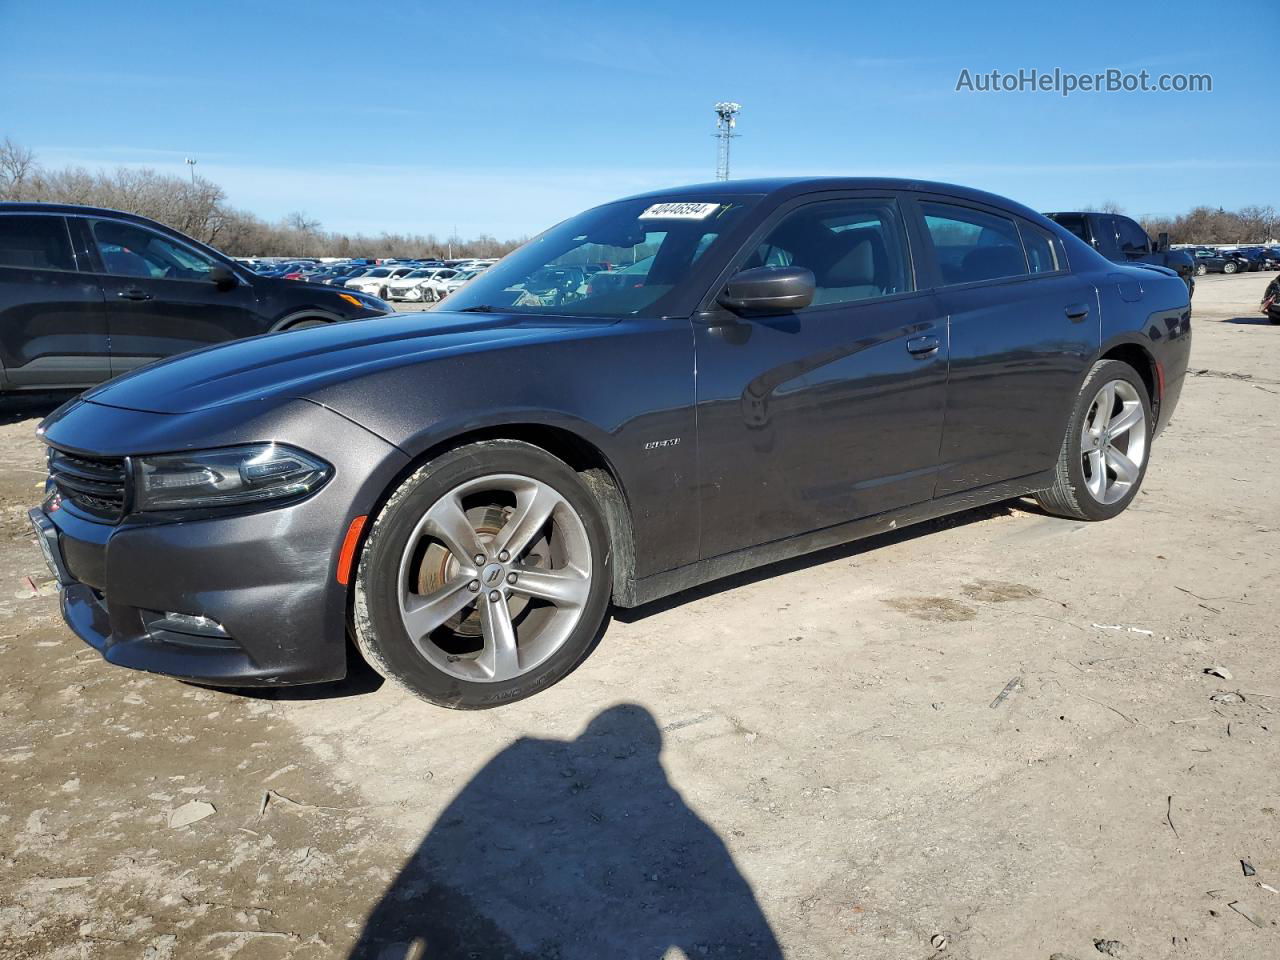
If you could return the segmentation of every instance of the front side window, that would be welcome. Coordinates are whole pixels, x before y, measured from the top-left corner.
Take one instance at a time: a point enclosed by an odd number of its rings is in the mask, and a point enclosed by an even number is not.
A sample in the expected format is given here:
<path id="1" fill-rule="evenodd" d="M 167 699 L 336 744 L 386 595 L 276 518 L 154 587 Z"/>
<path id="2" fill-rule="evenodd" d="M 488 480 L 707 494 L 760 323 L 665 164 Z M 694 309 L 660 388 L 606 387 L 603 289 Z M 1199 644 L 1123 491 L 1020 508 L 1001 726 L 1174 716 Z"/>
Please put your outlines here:
<path id="1" fill-rule="evenodd" d="M 62 216 L 26 215 L 0 215 L 0 267 L 18 267 L 32 269 L 74 270 L 75 266 L 65 220 Z"/>
<path id="2" fill-rule="evenodd" d="M 99 220 L 93 222 L 93 234 L 106 272 L 116 275 L 151 279 L 206 280 L 215 265 L 213 261 L 176 242 L 140 226 L 113 221 Z"/>
<path id="3" fill-rule="evenodd" d="M 945 286 L 1026 275 L 1028 268 L 1017 226 L 1010 219 L 968 208 L 947 204 L 924 202 L 921 207 Z"/>
<path id="4" fill-rule="evenodd" d="M 1150 239 L 1144 230 L 1134 221 L 1126 217 L 1117 217 L 1115 221 L 1121 250 L 1125 255 L 1139 256 L 1151 253 L 1151 246 Z"/>
<path id="5" fill-rule="evenodd" d="M 589 210 L 554 227 L 494 265 L 475 274 L 466 285 L 450 296 L 446 309 L 501 310 L 516 313 L 607 317 L 661 317 L 685 288 L 695 263 L 719 243 L 757 201 L 754 196 L 711 199 L 692 197 L 686 200 L 645 198 L 620 201 Z M 589 272 L 588 265 L 602 268 Z"/>
<path id="6" fill-rule="evenodd" d="M 892 200 L 830 200 L 803 206 L 786 215 L 758 246 L 741 268 L 768 266 L 801 266 L 814 273 L 816 291 L 810 308 L 890 296 L 912 290 L 905 235 L 897 209 Z"/>

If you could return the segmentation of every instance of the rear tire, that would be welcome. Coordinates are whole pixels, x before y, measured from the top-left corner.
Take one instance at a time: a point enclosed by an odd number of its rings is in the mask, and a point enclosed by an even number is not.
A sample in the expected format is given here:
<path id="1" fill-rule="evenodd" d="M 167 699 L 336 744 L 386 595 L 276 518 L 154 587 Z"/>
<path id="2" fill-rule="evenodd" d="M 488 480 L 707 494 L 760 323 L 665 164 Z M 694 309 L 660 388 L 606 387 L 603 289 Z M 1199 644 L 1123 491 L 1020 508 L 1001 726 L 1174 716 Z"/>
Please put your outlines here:
<path id="1" fill-rule="evenodd" d="M 1094 364 L 1083 384 L 1069 418 L 1052 487 L 1034 495 L 1042 508 L 1058 516 L 1093 521 L 1110 519 L 1125 510 L 1139 490 L 1147 468 L 1154 418 L 1146 386 L 1134 368 L 1118 360 L 1102 360 Z"/>
<path id="2" fill-rule="evenodd" d="M 1207 267 L 1203 264 L 1197 264 L 1195 270 L 1195 276 L 1204 276 L 1207 272 Z"/>
<path id="3" fill-rule="evenodd" d="M 611 596 L 611 554 L 608 528 L 597 501 L 574 470 L 541 449 L 518 441 L 498 440 L 471 444 L 443 454 L 409 476 L 392 495 L 373 524 L 361 554 L 355 585 L 353 624 L 356 643 L 374 670 L 428 702 L 455 709 L 489 708 L 523 699 L 560 681 L 587 656 L 599 636 Z"/>
<path id="4" fill-rule="evenodd" d="M 326 326 L 330 325 L 330 321 L 318 319 L 306 319 L 290 324 L 285 330 L 291 331 Z"/>

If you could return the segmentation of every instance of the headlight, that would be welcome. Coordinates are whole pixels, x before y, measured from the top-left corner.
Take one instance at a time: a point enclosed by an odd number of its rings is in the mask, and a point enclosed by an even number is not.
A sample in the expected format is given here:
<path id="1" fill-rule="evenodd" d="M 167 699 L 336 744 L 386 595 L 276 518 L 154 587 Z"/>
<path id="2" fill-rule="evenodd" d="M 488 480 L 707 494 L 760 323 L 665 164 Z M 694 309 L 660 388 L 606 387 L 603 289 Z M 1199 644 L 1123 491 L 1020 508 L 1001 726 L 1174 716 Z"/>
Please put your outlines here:
<path id="1" fill-rule="evenodd" d="M 294 496 L 314 491 L 332 475 L 332 467 L 320 459 L 291 447 L 273 443 L 261 443 L 193 453 L 139 457 L 133 459 L 136 489 L 136 510 L 157 511 L 248 504 Z"/>

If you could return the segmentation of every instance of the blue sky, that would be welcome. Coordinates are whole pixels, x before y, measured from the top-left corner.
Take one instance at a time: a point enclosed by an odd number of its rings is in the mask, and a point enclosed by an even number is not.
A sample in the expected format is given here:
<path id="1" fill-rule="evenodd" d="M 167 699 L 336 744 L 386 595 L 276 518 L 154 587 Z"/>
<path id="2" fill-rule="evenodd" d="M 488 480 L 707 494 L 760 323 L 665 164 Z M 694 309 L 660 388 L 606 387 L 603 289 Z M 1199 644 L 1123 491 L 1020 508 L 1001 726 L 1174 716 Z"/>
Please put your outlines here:
<path id="1" fill-rule="evenodd" d="M 591 204 L 653 187 L 708 180 L 714 175 L 713 103 L 728 98 L 744 104 L 733 159 L 733 176 L 809 174 L 894 175 L 955 181 L 1005 194 L 1040 209 L 1067 209 L 1112 200 L 1132 214 L 1175 213 L 1199 203 L 1227 206 L 1280 202 L 1280 111 L 1262 38 L 1280 36 L 1280 4 L 1250 3 L 1227 23 L 1202 2 L 1053 4 L 728 2 L 448 3 L 121 3 L 0 0 L 0 133 L 33 148 L 47 165 L 146 166 L 186 175 L 185 156 L 198 158 L 198 172 L 222 184 L 234 204 L 272 219 L 302 209 L 330 229 L 526 235 Z M 1213 93 L 978 94 L 954 92 L 959 72 L 1056 67 L 1083 74 L 1107 68 L 1213 75 Z"/>

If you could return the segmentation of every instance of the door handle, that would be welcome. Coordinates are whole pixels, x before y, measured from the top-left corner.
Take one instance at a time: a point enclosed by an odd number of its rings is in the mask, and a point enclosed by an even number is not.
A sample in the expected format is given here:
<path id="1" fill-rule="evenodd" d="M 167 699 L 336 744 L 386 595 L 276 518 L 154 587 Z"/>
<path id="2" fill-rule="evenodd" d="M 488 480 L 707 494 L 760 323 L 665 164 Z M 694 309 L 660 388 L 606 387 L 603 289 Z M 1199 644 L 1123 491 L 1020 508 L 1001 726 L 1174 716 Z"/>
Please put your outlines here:
<path id="1" fill-rule="evenodd" d="M 136 301 L 143 301 L 152 299 L 152 295 L 143 290 L 136 288 L 129 288 L 118 292 L 117 297 L 121 299 Z"/>
<path id="2" fill-rule="evenodd" d="M 935 336 L 921 336 L 907 340 L 906 347 L 909 353 L 916 356 L 928 356 L 937 352 L 940 345 L 939 339 Z"/>
<path id="3" fill-rule="evenodd" d="M 1083 303 L 1069 305 L 1065 309 L 1066 316 L 1073 322 L 1079 323 L 1088 317 L 1089 313 L 1089 308 L 1087 304 Z"/>

